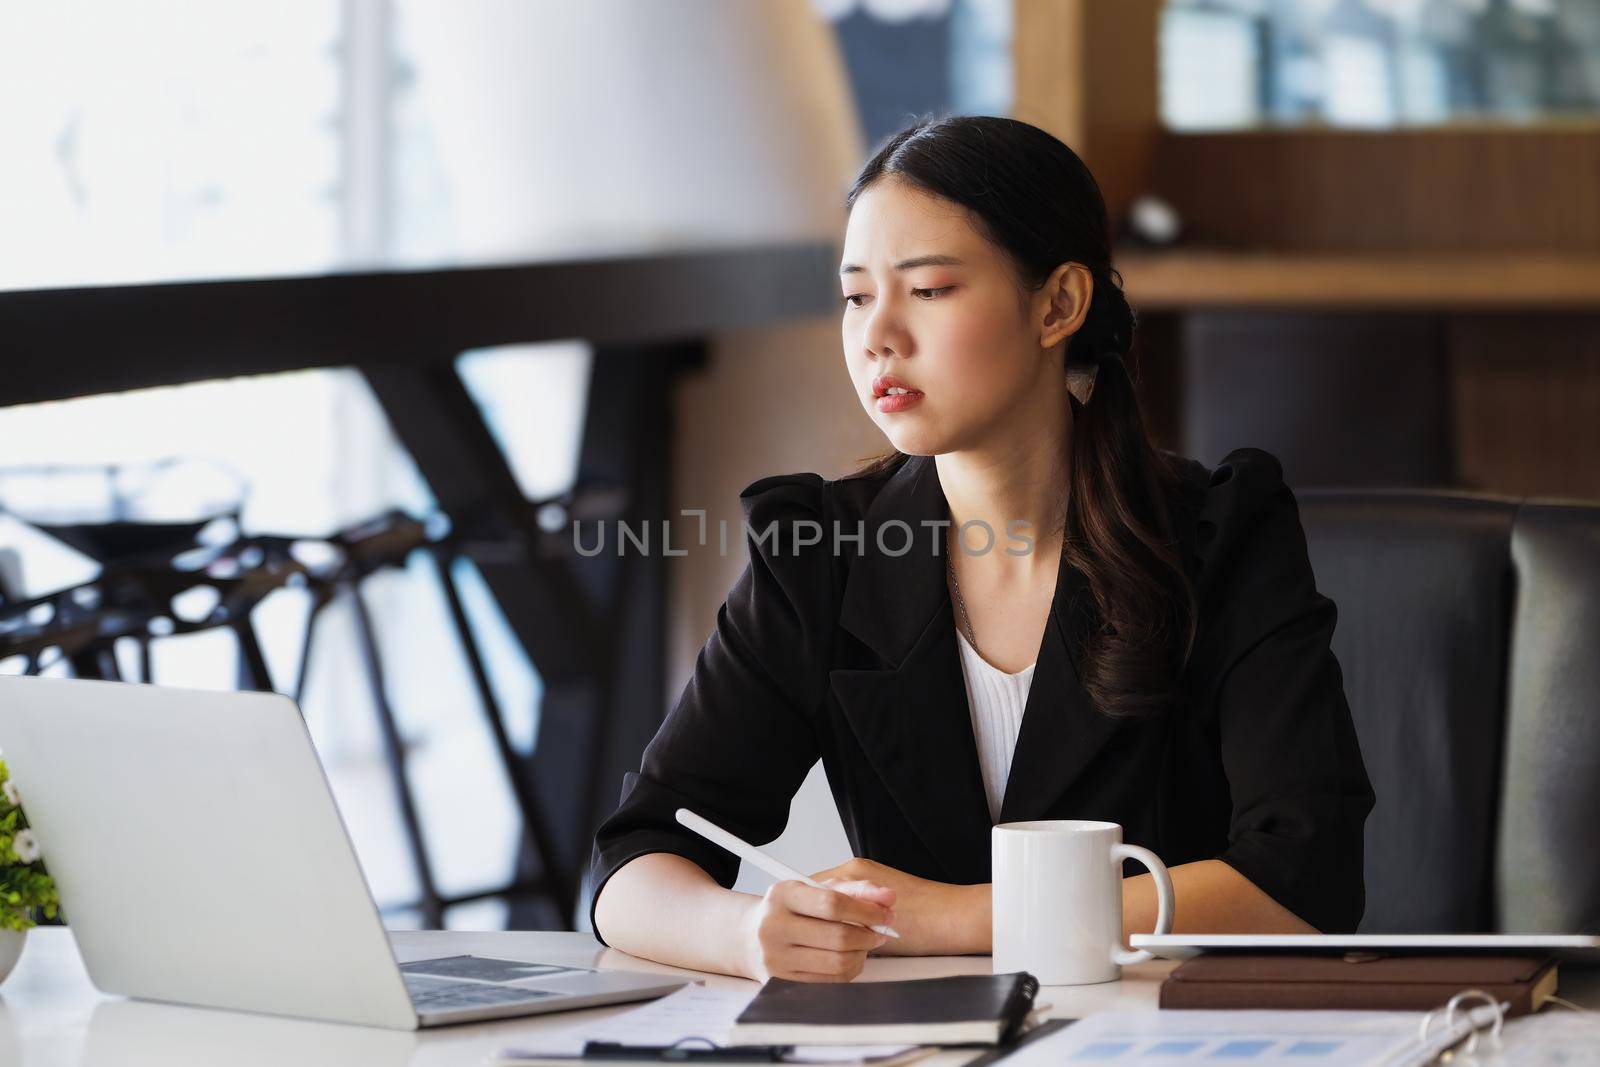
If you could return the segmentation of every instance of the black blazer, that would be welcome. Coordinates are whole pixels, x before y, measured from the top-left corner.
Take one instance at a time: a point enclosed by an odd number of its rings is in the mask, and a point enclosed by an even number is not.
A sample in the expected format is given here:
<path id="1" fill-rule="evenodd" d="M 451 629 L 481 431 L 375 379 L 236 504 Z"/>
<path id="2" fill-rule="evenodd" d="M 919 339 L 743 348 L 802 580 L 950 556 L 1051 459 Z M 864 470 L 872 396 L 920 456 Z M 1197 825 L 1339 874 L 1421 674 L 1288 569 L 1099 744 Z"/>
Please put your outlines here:
<path id="1" fill-rule="evenodd" d="M 592 863 L 594 898 L 614 871 L 641 854 L 663 850 L 690 858 L 726 888 L 736 881 L 739 860 L 676 823 L 674 809 L 685 805 L 756 845 L 773 840 L 786 826 L 791 798 L 819 757 L 855 854 L 930 879 L 967 885 L 991 880 L 990 827 L 945 574 L 943 527 L 950 515 L 932 457 L 914 457 L 878 477 L 827 481 L 812 472 L 763 478 L 742 491 L 751 560 L 729 593 L 685 689 L 643 755 L 640 772 L 625 774 L 619 807 L 597 831 Z M 1000 821 L 1073 818 L 1118 821 L 1128 842 L 1151 848 L 1170 866 L 1218 857 L 1321 932 L 1353 932 L 1364 911 L 1362 828 L 1374 801 L 1330 642 L 1337 610 L 1315 587 L 1296 503 L 1274 455 L 1239 448 L 1212 470 L 1180 458 L 1184 490 L 1173 511 L 1184 561 L 1197 586 L 1199 630 L 1176 710 L 1120 725 L 1096 710 L 1078 680 L 1077 652 L 1096 615 L 1083 573 L 1063 561 L 1003 799 Z M 998 530 L 996 551 L 1016 544 Z"/>

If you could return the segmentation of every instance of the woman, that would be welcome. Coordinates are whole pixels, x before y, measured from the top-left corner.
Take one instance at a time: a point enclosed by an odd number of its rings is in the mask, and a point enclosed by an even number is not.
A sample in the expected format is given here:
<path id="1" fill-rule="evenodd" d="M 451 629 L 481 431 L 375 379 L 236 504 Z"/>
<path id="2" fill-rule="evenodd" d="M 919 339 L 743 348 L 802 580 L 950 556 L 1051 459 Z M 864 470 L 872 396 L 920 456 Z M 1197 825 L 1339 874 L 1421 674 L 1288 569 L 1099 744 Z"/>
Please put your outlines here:
<path id="1" fill-rule="evenodd" d="M 1336 606 L 1316 591 L 1295 501 L 1270 453 L 1239 448 L 1212 470 L 1149 445 L 1125 362 L 1135 323 L 1111 266 L 1105 206 L 1093 178 L 1072 150 L 1035 126 L 1004 118 L 956 117 L 919 123 L 888 140 L 850 190 L 841 280 L 845 364 L 864 407 L 898 451 L 841 481 L 803 473 L 761 479 L 742 492 L 752 558 L 724 604 L 687 687 L 625 784 L 619 809 L 598 830 L 593 865 L 595 933 L 609 945 L 662 962 L 762 979 L 851 980 L 870 952 L 949 954 L 989 952 L 990 827 L 997 822 L 1060 818 L 1111 820 L 1168 863 L 1176 893 L 1175 931 L 1352 932 L 1363 913 L 1362 830 L 1373 799 L 1330 643 Z M 819 875 L 842 892 L 781 881 L 761 897 L 732 892 L 739 861 L 674 822 L 684 805 L 757 845 L 782 832 L 793 793 L 820 757 L 856 858 Z M 1153 928 L 1156 898 L 1149 874 L 1124 879 L 1125 931 Z M 885 922 L 902 935 L 889 941 L 866 927 Z"/>

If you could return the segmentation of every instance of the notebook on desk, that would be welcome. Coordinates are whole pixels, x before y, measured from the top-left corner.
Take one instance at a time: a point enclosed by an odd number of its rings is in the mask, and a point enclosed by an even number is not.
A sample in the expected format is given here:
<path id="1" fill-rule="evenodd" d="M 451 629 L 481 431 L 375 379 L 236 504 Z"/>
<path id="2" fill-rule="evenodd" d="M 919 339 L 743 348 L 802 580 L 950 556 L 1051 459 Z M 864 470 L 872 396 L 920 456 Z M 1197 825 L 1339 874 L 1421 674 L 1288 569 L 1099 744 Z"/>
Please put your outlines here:
<path id="1" fill-rule="evenodd" d="M 1232 953 L 1202 955 L 1176 967 L 1160 985 L 1159 1006 L 1164 1009 L 1279 1009 L 1428 1010 L 1464 988 L 1480 989 L 1509 1004 L 1508 1016 L 1529 1014 L 1542 1008 L 1557 991 L 1557 960 L 1545 955 L 1432 955 L 1353 953 L 1342 956 Z"/>
<path id="2" fill-rule="evenodd" d="M 1600 963 L 1600 934 L 1258 934 L 1210 933 L 1136 934 L 1130 935 L 1129 944 L 1136 949 L 1145 949 L 1162 958 L 1184 960 L 1206 953 L 1235 952 L 1287 952 L 1292 953 L 1364 951 L 1401 951 L 1451 953 L 1545 953 L 1558 958 Z"/>
<path id="3" fill-rule="evenodd" d="M 735 1045 L 915 1043 L 921 1045 L 1003 1044 L 1016 1036 L 1025 1025 L 1040 985 L 1036 978 L 1025 971 L 995 975 L 965 975 L 931 979 L 848 983 L 810 983 L 770 979 L 739 1016 L 728 1040 Z"/>

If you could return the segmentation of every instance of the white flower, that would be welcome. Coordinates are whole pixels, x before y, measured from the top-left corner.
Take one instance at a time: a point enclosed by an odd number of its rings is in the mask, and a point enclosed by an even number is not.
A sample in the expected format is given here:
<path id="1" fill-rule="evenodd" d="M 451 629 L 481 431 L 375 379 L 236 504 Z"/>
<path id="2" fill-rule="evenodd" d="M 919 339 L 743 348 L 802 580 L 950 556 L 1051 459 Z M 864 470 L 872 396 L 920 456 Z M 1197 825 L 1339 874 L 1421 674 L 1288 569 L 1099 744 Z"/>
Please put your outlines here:
<path id="1" fill-rule="evenodd" d="M 13 780 L 8 777 L 0 787 L 0 792 L 3 792 L 5 798 L 8 804 L 12 806 L 20 806 L 20 796 Z"/>
<path id="2" fill-rule="evenodd" d="M 40 855 L 39 847 L 31 829 L 22 829 L 16 833 L 13 839 L 12 847 L 21 862 L 25 864 L 31 863 L 38 859 Z"/>

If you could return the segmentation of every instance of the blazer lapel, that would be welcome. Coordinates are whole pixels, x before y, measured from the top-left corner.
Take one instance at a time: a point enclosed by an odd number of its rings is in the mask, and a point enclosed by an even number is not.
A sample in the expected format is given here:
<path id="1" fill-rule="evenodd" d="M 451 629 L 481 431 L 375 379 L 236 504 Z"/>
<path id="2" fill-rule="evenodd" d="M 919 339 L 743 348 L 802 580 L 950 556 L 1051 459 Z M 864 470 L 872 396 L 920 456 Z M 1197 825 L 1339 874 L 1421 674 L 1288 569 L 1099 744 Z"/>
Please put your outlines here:
<path id="1" fill-rule="evenodd" d="M 1001 823 L 1046 818 L 1058 799 L 1083 773 L 1119 727 L 1115 721 L 1097 710 L 1081 684 L 1076 660 L 1083 641 L 1093 626 L 1096 615 L 1085 576 L 1062 560 L 1059 568 L 1057 587 L 1013 755 L 1000 814 Z"/>
<path id="2" fill-rule="evenodd" d="M 946 880 L 966 884 L 988 880 L 989 819 L 957 647 L 945 575 L 944 526 L 921 526 L 950 518 L 932 457 L 912 456 L 880 489 L 864 517 L 862 549 L 851 565 L 841 604 L 840 624 L 876 653 L 884 665 L 875 669 L 834 669 L 829 673 L 833 691 L 863 751 L 921 841 L 943 866 Z M 897 552 L 911 538 L 909 549 Z"/>
<path id="3" fill-rule="evenodd" d="M 951 620 L 932 618 L 900 670 L 832 670 L 833 690 L 859 743 L 915 833 L 944 869 L 944 880 L 964 885 L 988 880 L 990 821 Z"/>

